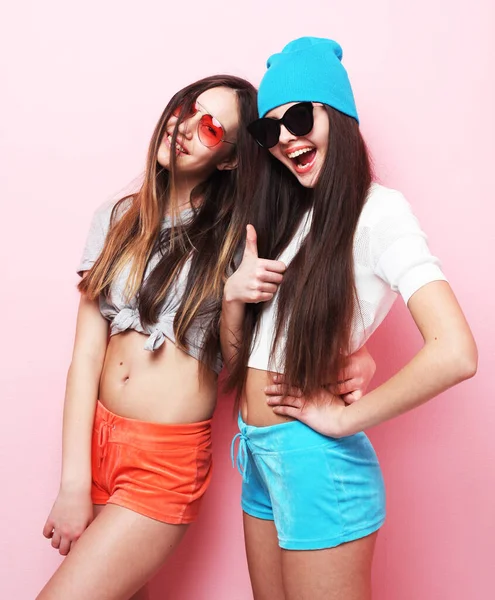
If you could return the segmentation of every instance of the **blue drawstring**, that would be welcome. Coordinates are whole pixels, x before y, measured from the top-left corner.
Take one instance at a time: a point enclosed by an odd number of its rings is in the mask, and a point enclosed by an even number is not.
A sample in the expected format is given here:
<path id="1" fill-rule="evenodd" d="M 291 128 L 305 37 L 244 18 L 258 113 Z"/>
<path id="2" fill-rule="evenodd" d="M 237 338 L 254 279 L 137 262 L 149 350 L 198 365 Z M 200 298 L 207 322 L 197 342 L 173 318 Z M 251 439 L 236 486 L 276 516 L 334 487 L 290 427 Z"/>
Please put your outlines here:
<path id="1" fill-rule="evenodd" d="M 233 438 L 231 446 L 231 453 L 232 467 L 237 469 L 246 483 L 249 481 L 249 461 L 247 453 L 248 451 L 247 443 L 248 439 L 243 433 L 239 432 Z M 237 455 L 235 458 L 235 445 L 238 438 L 239 440 L 239 445 Z"/>

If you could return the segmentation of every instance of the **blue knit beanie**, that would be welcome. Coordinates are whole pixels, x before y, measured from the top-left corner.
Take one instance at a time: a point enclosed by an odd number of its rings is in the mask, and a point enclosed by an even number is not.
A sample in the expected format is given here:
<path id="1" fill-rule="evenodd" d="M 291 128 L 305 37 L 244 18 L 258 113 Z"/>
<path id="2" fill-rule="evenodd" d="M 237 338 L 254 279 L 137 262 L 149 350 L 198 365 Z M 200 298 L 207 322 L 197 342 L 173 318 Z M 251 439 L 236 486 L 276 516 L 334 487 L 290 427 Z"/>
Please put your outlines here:
<path id="1" fill-rule="evenodd" d="M 338 43 L 330 39 L 311 37 L 302 37 L 287 44 L 281 52 L 270 56 L 267 62 L 267 70 L 260 84 L 258 94 L 258 109 L 260 117 L 264 117 L 270 110 L 286 103 L 307 101 L 322 102 L 359 121 L 352 90 L 347 73 L 341 62 L 342 56 L 342 48 Z"/>

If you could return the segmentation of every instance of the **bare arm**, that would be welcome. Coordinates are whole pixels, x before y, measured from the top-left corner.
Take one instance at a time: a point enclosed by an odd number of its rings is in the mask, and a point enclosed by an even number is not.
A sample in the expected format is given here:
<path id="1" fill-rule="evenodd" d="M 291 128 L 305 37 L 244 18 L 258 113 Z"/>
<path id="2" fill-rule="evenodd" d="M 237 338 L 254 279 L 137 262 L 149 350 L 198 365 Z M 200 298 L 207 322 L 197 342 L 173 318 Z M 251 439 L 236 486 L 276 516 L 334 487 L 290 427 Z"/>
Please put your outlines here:
<path id="1" fill-rule="evenodd" d="M 97 301 L 89 301 L 82 295 L 80 302 L 77 320 L 75 341 L 72 359 L 67 378 L 63 425 L 63 453 L 61 487 L 75 487 L 89 491 L 91 486 L 91 434 L 99 386 L 99 382 L 106 350 L 108 330 L 107 322 L 101 315 Z"/>
<path id="2" fill-rule="evenodd" d="M 477 368 L 477 348 L 472 334 L 460 307 L 448 283 L 441 281 L 426 284 L 409 299 L 408 307 L 424 339 L 424 346 L 407 365 L 389 380 L 362 398 L 361 402 L 355 404 L 345 413 L 344 430 L 353 433 L 375 425 L 404 413 L 422 404 L 461 381 L 474 376 Z"/>
<path id="3" fill-rule="evenodd" d="M 71 545 L 81 534 L 92 519 L 92 508 L 90 495 L 91 485 L 91 437 L 100 377 L 106 350 L 108 329 L 107 321 L 101 316 L 97 301 L 90 301 L 85 296 L 81 296 L 77 320 L 75 341 L 72 359 L 67 378 L 63 423 L 62 473 L 59 494 L 45 525 L 43 532 L 46 537 L 51 537 L 53 546 L 59 549 L 61 554 L 67 554 Z"/>
<path id="4" fill-rule="evenodd" d="M 239 267 L 225 284 L 220 323 L 220 338 L 223 358 L 229 370 L 236 356 L 238 344 L 242 343 L 242 329 L 246 303 L 256 303 L 271 300 L 283 278 L 286 268 L 283 262 L 258 258 L 256 231 L 252 225 L 247 226 L 246 244 L 242 261 Z"/>
<path id="5" fill-rule="evenodd" d="M 408 307 L 424 339 L 423 347 L 406 366 L 386 382 L 353 404 L 346 406 L 341 399 L 325 391 L 311 402 L 307 402 L 301 397 L 270 397 L 268 401 L 277 413 L 295 417 L 324 434 L 335 437 L 347 436 L 378 424 L 402 414 L 424 403 L 454 385 L 474 375 L 477 367 L 477 348 L 469 327 L 458 303 L 448 283 L 436 280 L 420 288 L 409 300 Z"/>
<path id="6" fill-rule="evenodd" d="M 224 293 L 222 305 L 222 312 L 220 322 L 220 338 L 222 355 L 228 372 L 234 364 L 238 346 L 242 341 L 242 327 L 245 311 L 245 304 L 238 301 L 227 299 Z"/>

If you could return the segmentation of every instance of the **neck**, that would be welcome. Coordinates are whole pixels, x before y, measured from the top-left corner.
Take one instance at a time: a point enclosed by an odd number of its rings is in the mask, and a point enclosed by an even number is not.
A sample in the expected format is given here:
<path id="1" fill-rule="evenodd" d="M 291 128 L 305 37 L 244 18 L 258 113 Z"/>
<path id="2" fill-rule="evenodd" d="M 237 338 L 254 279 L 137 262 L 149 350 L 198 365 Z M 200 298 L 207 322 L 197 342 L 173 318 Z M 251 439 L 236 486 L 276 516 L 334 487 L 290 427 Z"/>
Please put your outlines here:
<path id="1" fill-rule="evenodd" d="M 176 180 L 170 190 L 168 206 L 175 206 L 180 211 L 184 210 L 191 207 L 191 195 L 192 191 L 202 180 L 192 180 L 188 178 L 187 180 Z M 170 212 L 168 208 L 166 212 Z"/>

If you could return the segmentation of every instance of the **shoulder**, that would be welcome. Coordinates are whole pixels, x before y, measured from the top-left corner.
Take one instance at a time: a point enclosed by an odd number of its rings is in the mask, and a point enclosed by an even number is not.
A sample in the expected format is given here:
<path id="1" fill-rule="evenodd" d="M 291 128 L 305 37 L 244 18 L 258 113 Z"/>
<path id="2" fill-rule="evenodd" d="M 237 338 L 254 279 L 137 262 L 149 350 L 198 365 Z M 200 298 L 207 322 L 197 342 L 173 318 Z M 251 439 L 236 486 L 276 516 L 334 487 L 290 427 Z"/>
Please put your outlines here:
<path id="1" fill-rule="evenodd" d="M 98 227 L 107 232 L 113 219 L 117 220 L 121 218 L 124 213 L 128 210 L 132 203 L 132 197 L 127 197 L 125 198 L 116 200 L 114 199 L 106 201 L 99 206 L 93 213 L 92 227 Z"/>
<path id="2" fill-rule="evenodd" d="M 414 292 L 427 282 L 445 279 L 438 259 L 432 255 L 427 244 L 427 237 L 411 208 L 410 204 L 400 192 L 375 183 L 371 187 L 362 214 L 355 239 L 355 259 L 357 263 L 371 268 L 378 277 L 387 283 L 394 292 L 400 292 L 406 303 Z"/>
<path id="3" fill-rule="evenodd" d="M 372 227 L 378 223 L 389 218 L 399 217 L 402 215 L 408 215 L 412 214 L 411 206 L 404 196 L 401 192 L 374 182 L 370 187 L 368 193 L 360 218 L 359 224 L 362 226 Z"/>

